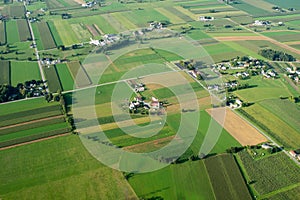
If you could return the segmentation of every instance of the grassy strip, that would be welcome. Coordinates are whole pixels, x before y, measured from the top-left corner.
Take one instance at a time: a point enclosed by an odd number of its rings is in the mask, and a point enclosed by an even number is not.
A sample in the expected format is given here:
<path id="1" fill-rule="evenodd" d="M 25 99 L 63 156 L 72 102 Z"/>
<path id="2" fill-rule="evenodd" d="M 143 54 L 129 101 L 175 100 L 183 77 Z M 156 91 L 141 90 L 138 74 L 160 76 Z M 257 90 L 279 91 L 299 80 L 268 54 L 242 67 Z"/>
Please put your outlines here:
<path id="1" fill-rule="evenodd" d="M 31 40 L 31 36 L 29 28 L 27 21 L 28 20 L 17 20 L 17 24 L 18 28 L 20 41 L 24 42 L 23 41 Z"/>
<path id="2" fill-rule="evenodd" d="M 46 119 L 42 121 L 39 121 L 28 124 L 21 125 L 15 126 L 8 128 L 2 129 L 0 133 L 0 136 L 12 133 L 17 132 L 24 130 L 32 129 L 49 125 L 61 123 L 65 121 L 64 117 L 62 116 L 58 118 L 48 119 Z"/>
<path id="3" fill-rule="evenodd" d="M 8 61 L 1 61 L 0 59 L 0 74 L 1 78 L 0 81 L 0 85 L 3 84 L 9 84 L 9 86 L 11 82 L 10 79 L 10 62 Z"/>
<path id="4" fill-rule="evenodd" d="M 18 30 L 17 23 L 16 21 L 11 20 L 4 23 L 6 23 L 6 29 L 7 43 L 12 44 L 18 42 L 20 42 Z"/>

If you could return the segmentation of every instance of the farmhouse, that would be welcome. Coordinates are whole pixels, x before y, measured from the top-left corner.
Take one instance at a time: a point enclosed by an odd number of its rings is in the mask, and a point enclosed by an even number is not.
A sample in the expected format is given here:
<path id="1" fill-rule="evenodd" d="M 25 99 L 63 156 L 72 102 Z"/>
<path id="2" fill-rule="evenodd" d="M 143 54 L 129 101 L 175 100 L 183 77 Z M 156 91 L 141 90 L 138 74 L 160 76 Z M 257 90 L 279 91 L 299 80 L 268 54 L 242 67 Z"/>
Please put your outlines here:
<path id="1" fill-rule="evenodd" d="M 252 24 L 255 26 L 267 26 L 272 24 L 268 21 L 254 20 L 256 21 Z"/>
<path id="2" fill-rule="evenodd" d="M 199 19 L 201 21 L 207 22 L 208 21 L 213 21 L 214 19 L 214 17 L 208 16 L 200 16 Z"/>

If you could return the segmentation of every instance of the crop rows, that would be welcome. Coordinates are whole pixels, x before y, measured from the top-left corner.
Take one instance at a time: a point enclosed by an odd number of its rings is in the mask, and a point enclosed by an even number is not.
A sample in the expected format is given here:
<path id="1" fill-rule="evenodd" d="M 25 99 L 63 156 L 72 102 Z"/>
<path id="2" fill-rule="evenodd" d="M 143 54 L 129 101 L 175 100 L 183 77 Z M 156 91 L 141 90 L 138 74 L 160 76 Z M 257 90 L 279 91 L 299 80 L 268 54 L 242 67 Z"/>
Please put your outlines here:
<path id="1" fill-rule="evenodd" d="M 24 137 L 11 140 L 2 142 L 0 142 L 0 148 L 1 148 L 18 144 L 31 141 L 40 139 L 45 138 L 56 135 L 67 133 L 71 131 L 70 128 L 66 127 L 67 128 L 62 128 L 57 130 L 53 130 L 45 132 L 44 132 L 37 134 Z"/>
<path id="2" fill-rule="evenodd" d="M 0 22 L 0 46 L 6 44 L 6 38 L 5 23 L 4 22 Z"/>
<path id="3" fill-rule="evenodd" d="M 26 123 L 22 125 L 13 126 L 8 128 L 4 127 L 4 129 L 1 129 L 0 136 L 3 135 L 12 133 L 24 130 L 32 129 L 37 128 L 43 126 L 45 126 L 60 123 L 65 121 L 64 117 L 62 116 L 59 117 L 51 118 L 40 121 L 41 120 L 36 121 L 32 121 L 32 123 Z"/>
<path id="4" fill-rule="evenodd" d="M 209 175 L 216 198 L 217 199 L 252 199 L 249 192 L 237 165 L 232 155 L 228 154 L 224 154 L 224 155 L 212 157 L 205 160 L 205 165 Z"/>
<path id="5" fill-rule="evenodd" d="M 62 90 L 61 84 L 55 68 L 55 66 L 51 66 L 44 68 L 44 71 L 48 81 L 49 90 L 52 92 L 56 92 L 58 90 Z"/>
<path id="6" fill-rule="evenodd" d="M 31 37 L 31 36 L 27 21 L 25 20 L 17 20 L 17 23 L 19 35 L 20 41 L 26 41 L 32 38 Z"/>
<path id="7" fill-rule="evenodd" d="M 0 85 L 3 84 L 10 84 L 10 62 L 8 61 L 0 61 L 0 77 L 1 75 L 0 81 Z"/>
<path id="8" fill-rule="evenodd" d="M 184 20 L 184 21 L 188 22 L 193 21 L 193 19 L 183 13 L 176 9 L 172 7 L 165 7 L 165 9 L 177 16 Z"/>
<path id="9" fill-rule="evenodd" d="M 33 120 L 49 117 L 58 115 L 62 114 L 61 110 L 60 109 L 60 105 L 55 105 L 53 106 L 49 106 L 26 111 L 19 112 L 5 115 L 0 116 L 0 127 L 16 124 Z"/>
<path id="10" fill-rule="evenodd" d="M 37 24 L 41 39 L 41 41 L 43 45 L 44 49 L 51 49 L 56 47 L 55 41 L 54 40 L 52 36 L 52 34 L 47 23 L 45 22 L 41 22 Z"/>

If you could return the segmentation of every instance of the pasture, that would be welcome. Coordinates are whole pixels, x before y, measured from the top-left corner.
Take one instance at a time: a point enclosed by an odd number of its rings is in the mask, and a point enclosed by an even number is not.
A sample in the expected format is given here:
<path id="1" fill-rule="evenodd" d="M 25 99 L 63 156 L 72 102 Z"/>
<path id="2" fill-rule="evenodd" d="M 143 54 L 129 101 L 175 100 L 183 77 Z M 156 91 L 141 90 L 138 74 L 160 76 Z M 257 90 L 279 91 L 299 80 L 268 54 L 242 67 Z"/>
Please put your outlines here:
<path id="1" fill-rule="evenodd" d="M 26 62 L 11 62 L 11 83 L 14 87 L 15 86 L 19 83 L 24 83 L 25 81 L 34 80 L 40 80 L 41 78 L 40 72 L 38 66 L 39 65 L 35 62 L 28 62 L 24 61 Z"/>
<path id="2" fill-rule="evenodd" d="M 275 194 L 278 192 L 283 191 L 287 188 L 296 184 L 299 184 L 300 180 L 300 168 L 287 156 L 283 152 L 272 155 L 255 161 L 247 151 L 248 150 L 243 150 L 237 154 L 237 158 L 239 165 L 240 165 L 247 182 L 250 183 L 249 185 L 253 193 L 260 198 L 260 197 L 264 197 L 263 195 L 274 193 Z"/>
<path id="3" fill-rule="evenodd" d="M 37 23 L 37 25 L 40 37 L 40 41 L 42 42 L 43 48 L 44 49 L 46 50 L 49 49 L 55 48 L 56 46 L 55 42 L 52 36 L 52 34 L 47 23 L 45 22 L 39 22 L 41 23 Z"/>
<path id="4" fill-rule="evenodd" d="M 137 174 L 129 178 L 128 180 L 130 184 L 133 188 L 137 195 L 141 198 L 162 198 L 167 200 L 178 199 L 197 199 L 201 198 L 206 199 L 214 199 L 214 195 L 206 169 L 203 160 L 198 160 L 200 161 L 188 162 L 182 164 L 170 165 L 164 168 L 154 172 L 141 174 Z"/>
<path id="5" fill-rule="evenodd" d="M 286 9 L 291 8 L 296 8 L 294 9 L 299 10 L 300 8 L 300 6 L 298 2 L 293 0 L 287 0 L 283 1 L 279 0 L 263 0 L 265 1 L 281 7 Z"/>
<path id="6" fill-rule="evenodd" d="M 1 78 L 0 81 L 0 85 L 6 84 L 10 85 L 11 82 L 10 79 L 11 76 L 9 75 L 11 74 L 10 67 L 10 62 L 8 61 L 4 61 L 0 60 L 0 74 Z"/>
<path id="7" fill-rule="evenodd" d="M 259 7 L 257 6 L 260 4 L 255 5 L 251 4 L 244 0 L 239 0 L 240 3 L 236 4 L 230 4 L 234 7 L 238 9 L 248 13 L 252 16 L 258 17 L 259 16 L 263 16 L 270 15 L 271 13 L 271 12 L 266 10 Z"/>
<path id="8" fill-rule="evenodd" d="M 19 36 L 21 42 L 26 41 L 31 39 L 31 36 L 27 21 L 25 20 L 17 20 L 17 24 L 18 28 Z"/>
<path id="9" fill-rule="evenodd" d="M 72 90 L 74 87 L 74 81 L 67 65 L 68 64 L 57 64 L 56 66 L 55 64 L 56 71 L 58 75 L 63 91 Z"/>
<path id="10" fill-rule="evenodd" d="M 55 67 L 56 66 L 51 66 L 47 67 L 44 67 L 43 70 L 44 70 L 50 92 L 54 92 L 54 93 L 58 91 L 58 90 L 62 91 L 62 88 L 60 80 L 58 76 L 57 71 Z"/>
<path id="11" fill-rule="evenodd" d="M 18 199 L 22 198 L 39 199 L 44 198 L 49 199 L 53 198 L 62 199 L 66 198 L 69 199 L 99 199 L 103 198 L 108 199 L 120 199 L 125 197 L 131 199 L 136 199 L 135 195 L 130 186 L 124 178 L 121 172 L 113 170 L 101 164 L 89 154 L 82 144 L 79 138 L 73 135 L 69 135 L 10 149 L 0 151 L 0 164 L 2 169 L 0 173 L 0 197 L 6 199 Z"/>
<path id="12" fill-rule="evenodd" d="M 6 33 L 5 26 L 5 22 L 0 22 L 0 46 L 6 44 Z"/>
<path id="13" fill-rule="evenodd" d="M 251 200 L 252 198 L 249 192 L 242 175 L 236 162 L 232 154 L 223 154 L 217 156 L 211 157 L 204 160 L 205 166 L 211 182 L 214 192 L 216 199 L 245 199 Z"/>

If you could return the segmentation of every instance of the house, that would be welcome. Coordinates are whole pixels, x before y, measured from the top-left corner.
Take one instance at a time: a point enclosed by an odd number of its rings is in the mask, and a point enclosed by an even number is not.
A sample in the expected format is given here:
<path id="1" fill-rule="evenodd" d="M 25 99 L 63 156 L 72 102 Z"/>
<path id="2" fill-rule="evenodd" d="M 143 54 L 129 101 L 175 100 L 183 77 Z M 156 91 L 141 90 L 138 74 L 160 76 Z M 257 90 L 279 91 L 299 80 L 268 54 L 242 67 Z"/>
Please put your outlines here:
<path id="1" fill-rule="evenodd" d="M 199 19 L 201 21 L 207 22 L 208 21 L 213 21 L 214 19 L 214 17 L 208 16 L 200 16 Z"/>
<path id="2" fill-rule="evenodd" d="M 300 162 L 300 153 L 297 157 L 297 158 Z"/>
<path id="3" fill-rule="evenodd" d="M 143 87 L 137 87 L 133 90 L 135 90 L 135 92 L 144 92 L 145 90 L 145 88 Z"/>
<path id="4" fill-rule="evenodd" d="M 290 152 L 289 150 L 289 154 L 292 156 L 296 158 L 297 157 L 297 153 L 295 151 L 291 150 Z"/>
<path id="5" fill-rule="evenodd" d="M 157 99 L 154 97 L 151 98 L 151 103 L 150 104 L 153 109 L 158 109 L 160 106 L 158 99 Z"/>
<path id="6" fill-rule="evenodd" d="M 266 143 L 265 143 L 261 145 L 262 148 L 267 150 L 268 149 L 272 149 L 274 148 L 270 145 Z"/>

